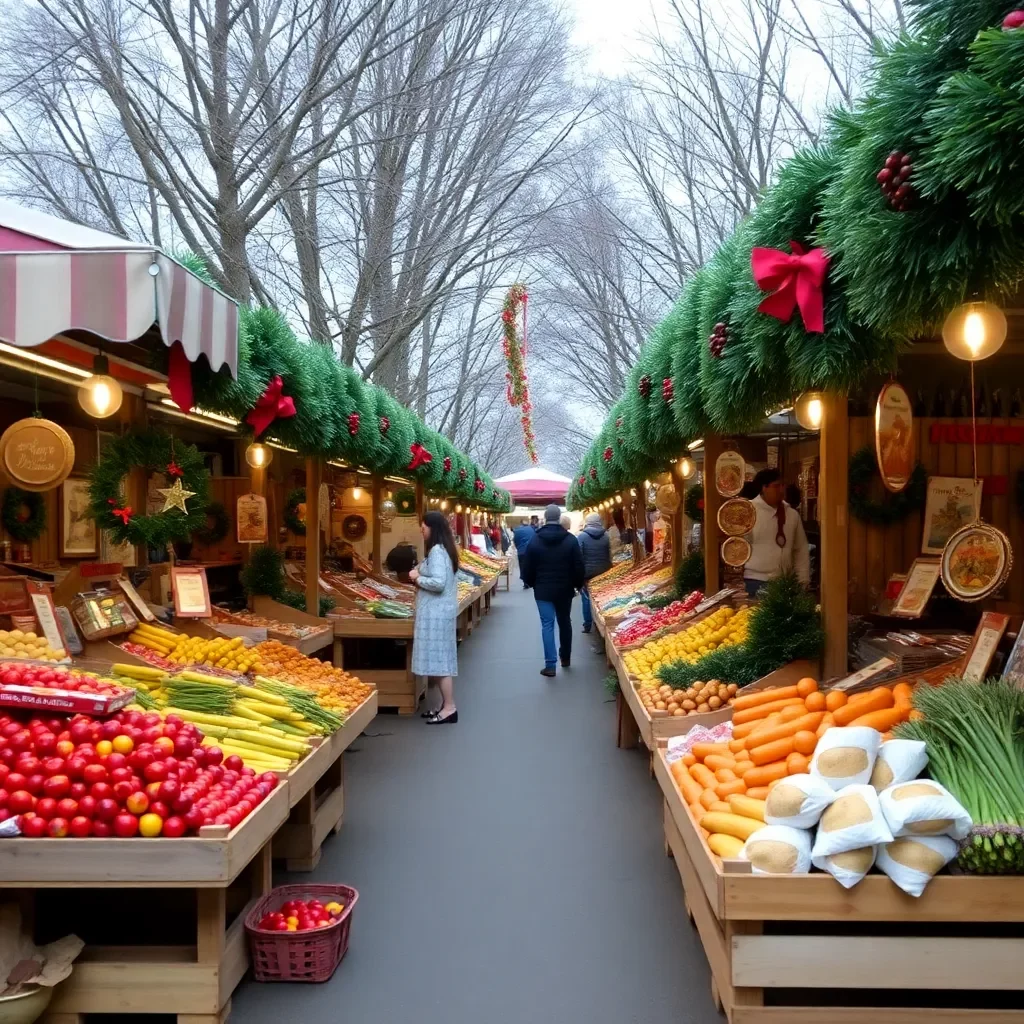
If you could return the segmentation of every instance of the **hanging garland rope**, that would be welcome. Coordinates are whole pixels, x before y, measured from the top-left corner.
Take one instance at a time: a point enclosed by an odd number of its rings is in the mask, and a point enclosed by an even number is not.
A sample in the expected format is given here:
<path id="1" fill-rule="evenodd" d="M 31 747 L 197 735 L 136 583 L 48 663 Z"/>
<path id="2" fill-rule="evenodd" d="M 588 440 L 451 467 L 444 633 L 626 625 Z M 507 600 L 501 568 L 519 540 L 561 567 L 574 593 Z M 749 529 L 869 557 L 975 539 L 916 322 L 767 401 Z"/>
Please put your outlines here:
<path id="1" fill-rule="evenodd" d="M 702 485 L 694 485 L 687 489 L 684 500 L 684 510 L 687 517 L 692 521 L 698 523 L 702 523 L 704 516 L 704 494 Z"/>
<path id="2" fill-rule="evenodd" d="M 306 523 L 299 515 L 299 505 L 306 505 L 306 488 L 296 488 L 290 492 L 287 498 L 283 515 L 283 520 L 288 529 L 294 534 L 300 536 L 306 536 Z M 306 513 L 308 518 L 308 506 Z"/>
<path id="3" fill-rule="evenodd" d="M 211 502 L 206 509 L 206 523 L 192 532 L 192 539 L 206 545 L 213 545 L 221 542 L 228 534 L 232 522 L 222 502 Z"/>
<path id="4" fill-rule="evenodd" d="M 90 473 L 90 516 L 101 530 L 109 531 L 114 542 L 160 547 L 171 541 L 187 539 L 205 512 L 208 494 L 208 476 L 202 456 L 195 447 L 176 440 L 170 435 L 156 431 L 130 433 L 107 440 L 99 460 Z M 124 480 L 134 469 L 142 469 L 148 479 L 151 474 L 162 474 L 165 489 L 179 485 L 193 496 L 185 498 L 186 512 L 173 507 L 146 516 L 129 506 L 121 492 Z"/>
<path id="5" fill-rule="evenodd" d="M 509 290 L 506 296 L 502 313 L 503 333 L 503 350 L 507 365 L 506 379 L 507 385 L 507 398 L 510 406 L 520 408 L 525 447 L 532 463 L 536 464 L 538 460 L 532 423 L 532 405 L 530 401 L 525 365 L 527 351 L 526 328 L 526 309 L 528 297 L 524 284 L 516 283 Z M 521 308 L 523 317 L 523 334 L 521 342 L 517 331 L 518 317 Z"/>
<path id="6" fill-rule="evenodd" d="M 12 486 L 4 491 L 1 518 L 5 530 L 12 539 L 19 542 L 28 543 L 36 539 L 44 532 L 47 519 L 45 502 L 42 493 L 26 491 Z"/>
<path id="7" fill-rule="evenodd" d="M 881 502 L 869 498 L 872 483 L 880 477 L 875 453 L 872 447 L 866 445 L 851 457 L 849 468 L 849 505 L 851 513 L 859 520 L 868 524 L 884 526 L 900 522 L 916 511 L 924 508 L 927 491 L 927 472 L 921 463 L 916 464 L 909 481 L 903 491 L 896 493 L 886 491 Z"/>

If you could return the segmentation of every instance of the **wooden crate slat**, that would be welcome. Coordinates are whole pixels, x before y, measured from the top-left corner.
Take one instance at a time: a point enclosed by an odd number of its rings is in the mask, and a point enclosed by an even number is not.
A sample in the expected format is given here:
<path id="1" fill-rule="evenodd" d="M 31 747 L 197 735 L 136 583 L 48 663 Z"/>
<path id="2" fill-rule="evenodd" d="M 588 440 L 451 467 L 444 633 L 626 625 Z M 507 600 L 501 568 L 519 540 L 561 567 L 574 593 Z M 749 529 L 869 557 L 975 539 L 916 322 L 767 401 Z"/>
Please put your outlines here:
<path id="1" fill-rule="evenodd" d="M 875 1006 L 871 1007 L 812 1006 L 764 1006 L 760 1007 L 735 1007 L 730 1017 L 730 1024 L 1024 1024 L 1024 1010 L 998 1010 L 898 1007 Z"/>

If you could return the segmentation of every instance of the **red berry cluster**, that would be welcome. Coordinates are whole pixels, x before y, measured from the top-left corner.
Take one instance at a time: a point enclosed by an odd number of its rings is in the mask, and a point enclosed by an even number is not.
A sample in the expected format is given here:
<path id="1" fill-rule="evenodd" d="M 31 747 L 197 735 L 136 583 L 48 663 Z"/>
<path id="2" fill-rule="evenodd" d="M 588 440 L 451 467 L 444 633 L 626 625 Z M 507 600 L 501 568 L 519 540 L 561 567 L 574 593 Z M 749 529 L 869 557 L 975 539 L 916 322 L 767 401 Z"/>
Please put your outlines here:
<path id="1" fill-rule="evenodd" d="M 475 479 L 475 490 L 482 493 L 485 489 L 485 485 L 483 481 L 479 479 Z"/>
<path id="2" fill-rule="evenodd" d="M 350 436 L 354 436 L 358 433 L 361 418 L 359 412 L 351 412 L 348 417 L 348 431 Z"/>
<path id="3" fill-rule="evenodd" d="M 646 399 L 650 396 L 651 390 L 651 379 L 649 375 L 643 375 L 638 382 L 638 390 L 641 397 Z"/>
<path id="4" fill-rule="evenodd" d="M 613 448 L 609 446 L 605 448 L 603 453 L 603 457 L 606 462 L 610 462 L 613 457 Z"/>
<path id="5" fill-rule="evenodd" d="M 591 467 L 589 471 L 591 479 L 596 480 L 597 478 L 597 471 L 595 467 Z"/>
<path id="6" fill-rule="evenodd" d="M 674 398 L 674 385 L 671 377 L 667 377 L 663 379 L 662 386 L 662 394 L 663 400 L 667 403 L 671 403 Z"/>
<path id="7" fill-rule="evenodd" d="M 581 475 L 578 482 L 580 486 L 584 486 L 586 478 L 585 475 Z"/>
<path id="8" fill-rule="evenodd" d="M 914 171 L 911 156 L 901 151 L 895 150 L 887 157 L 885 165 L 876 176 L 882 191 L 894 209 L 901 212 L 908 210 L 918 197 L 916 189 L 909 183 Z"/>
<path id="9" fill-rule="evenodd" d="M 728 325 L 724 322 L 717 322 L 712 333 L 709 337 L 709 351 L 712 358 L 718 359 L 722 357 L 726 345 L 728 341 Z"/>
<path id="10" fill-rule="evenodd" d="M 450 472 L 452 467 L 452 461 L 450 457 L 445 457 L 443 463 L 443 468 L 445 473 Z"/>
<path id="11" fill-rule="evenodd" d="M 616 420 L 616 429 L 621 429 L 623 422 L 623 417 L 619 416 Z"/>
<path id="12" fill-rule="evenodd" d="M 467 470 L 464 468 L 460 468 L 459 473 L 460 480 L 465 480 L 467 477 Z"/>
<path id="13" fill-rule="evenodd" d="M 382 436 L 386 436 L 391 425 L 389 417 L 385 416 L 381 416 L 379 422 L 379 431 Z"/>

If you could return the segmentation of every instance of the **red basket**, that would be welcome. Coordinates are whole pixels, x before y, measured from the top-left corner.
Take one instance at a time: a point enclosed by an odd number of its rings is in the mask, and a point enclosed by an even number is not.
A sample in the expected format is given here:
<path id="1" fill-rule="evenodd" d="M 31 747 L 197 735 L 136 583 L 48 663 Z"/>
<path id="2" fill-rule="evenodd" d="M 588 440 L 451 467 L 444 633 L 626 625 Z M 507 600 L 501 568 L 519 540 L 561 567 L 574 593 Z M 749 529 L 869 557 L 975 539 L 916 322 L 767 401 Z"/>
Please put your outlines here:
<path id="1" fill-rule="evenodd" d="M 249 911 L 245 919 L 255 979 L 259 981 L 325 982 L 330 978 L 347 952 L 352 913 L 358 898 L 357 889 L 343 885 L 315 884 L 293 884 L 275 888 Z M 262 917 L 290 900 L 306 901 L 317 898 L 324 903 L 335 901 L 344 905 L 344 911 L 331 925 L 314 931 L 294 932 L 268 932 L 257 927 Z"/>

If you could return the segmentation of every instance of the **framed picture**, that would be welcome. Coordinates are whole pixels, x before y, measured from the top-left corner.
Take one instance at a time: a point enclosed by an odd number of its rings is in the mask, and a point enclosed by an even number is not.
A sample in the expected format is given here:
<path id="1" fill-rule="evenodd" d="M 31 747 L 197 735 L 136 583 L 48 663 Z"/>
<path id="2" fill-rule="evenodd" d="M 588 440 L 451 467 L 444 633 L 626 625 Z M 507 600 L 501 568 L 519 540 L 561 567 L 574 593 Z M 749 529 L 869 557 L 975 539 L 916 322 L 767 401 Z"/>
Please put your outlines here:
<path id="1" fill-rule="evenodd" d="M 60 515 L 60 557 L 66 558 L 83 557 L 94 557 L 98 554 L 97 541 L 97 528 L 94 520 L 88 516 L 89 503 L 89 482 L 87 478 L 70 477 L 61 484 L 59 509 Z"/>
<path id="2" fill-rule="evenodd" d="M 137 559 L 135 546 L 127 542 L 120 544 L 114 542 L 109 531 L 100 531 L 100 561 L 106 563 L 119 563 L 125 567 L 136 567 Z"/>
<path id="3" fill-rule="evenodd" d="M 969 478 L 929 477 L 923 529 L 922 550 L 924 554 L 941 555 L 952 535 L 958 530 L 979 520 L 982 490 L 982 481 L 975 482 Z"/>
<path id="4" fill-rule="evenodd" d="M 905 389 L 897 382 L 890 382 L 882 388 L 876 403 L 875 428 L 876 455 L 883 485 L 891 492 L 903 491 L 910 479 L 914 464 L 912 403 Z"/>
<path id="5" fill-rule="evenodd" d="M 1012 551 L 1009 540 L 1000 530 L 988 524 L 977 523 L 962 528 L 954 533 L 947 544 L 941 559 L 943 584 L 953 597 L 969 602 L 983 599 L 1001 587 L 1009 576 L 1013 564 Z"/>
<path id="6" fill-rule="evenodd" d="M 930 599 L 941 572 L 941 560 L 920 558 L 914 561 L 907 576 L 906 582 L 893 605 L 891 615 L 918 619 L 923 613 L 927 604 Z"/>

